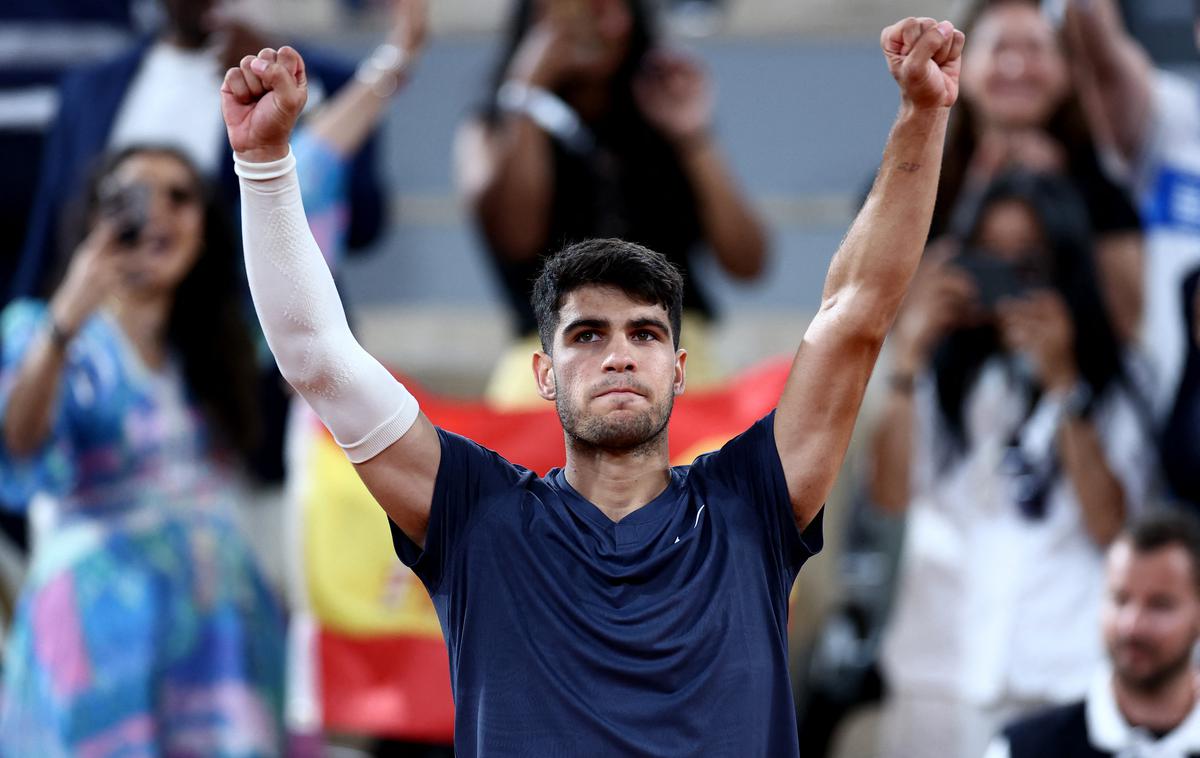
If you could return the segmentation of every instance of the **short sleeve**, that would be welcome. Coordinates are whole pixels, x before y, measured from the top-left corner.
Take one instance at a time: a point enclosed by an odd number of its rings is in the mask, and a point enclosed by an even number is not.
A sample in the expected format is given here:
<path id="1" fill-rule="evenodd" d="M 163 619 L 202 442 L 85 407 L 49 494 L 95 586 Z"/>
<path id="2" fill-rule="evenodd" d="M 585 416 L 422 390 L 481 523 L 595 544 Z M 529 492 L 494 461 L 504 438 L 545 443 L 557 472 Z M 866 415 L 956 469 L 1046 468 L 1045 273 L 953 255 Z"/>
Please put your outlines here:
<path id="1" fill-rule="evenodd" d="M 34 455 L 16 456 L 9 452 L 0 435 L 0 503 L 10 508 L 23 508 L 38 491 L 58 495 L 66 491 L 73 479 L 73 453 L 66 415 L 62 410 L 67 405 L 66 382 L 61 382 L 57 406 L 60 410 L 56 415 L 49 438 Z M 0 419 L 4 418 L 19 368 L 44 327 L 46 309 L 43 304 L 28 300 L 17 300 L 0 313 Z"/>
<path id="2" fill-rule="evenodd" d="M 490 505 L 504 499 L 534 477 L 528 470 L 510 463 L 496 453 L 464 437 L 439 428 L 438 433 L 441 446 L 441 459 L 435 483 L 424 548 L 417 546 L 394 523 L 390 525 L 396 554 L 423 582 L 431 595 L 435 593 L 446 575 L 458 548 Z"/>
<path id="3" fill-rule="evenodd" d="M 1184 77 L 1161 71 L 1155 74 L 1152 118 L 1148 137 L 1143 150 L 1136 163 L 1137 193 L 1144 201 L 1147 193 L 1153 191 L 1156 176 L 1162 167 L 1172 162 L 1174 151 L 1185 149 L 1195 144 L 1200 134 L 1200 85 Z"/>
<path id="4" fill-rule="evenodd" d="M 726 491 L 740 495 L 737 501 L 753 509 L 765 532 L 767 543 L 793 575 L 808 558 L 819 552 L 823 545 L 822 526 L 823 509 L 801 533 L 795 521 L 782 465 L 775 442 L 774 411 L 717 451 L 698 458 L 692 466 L 693 473 L 721 482 Z"/>

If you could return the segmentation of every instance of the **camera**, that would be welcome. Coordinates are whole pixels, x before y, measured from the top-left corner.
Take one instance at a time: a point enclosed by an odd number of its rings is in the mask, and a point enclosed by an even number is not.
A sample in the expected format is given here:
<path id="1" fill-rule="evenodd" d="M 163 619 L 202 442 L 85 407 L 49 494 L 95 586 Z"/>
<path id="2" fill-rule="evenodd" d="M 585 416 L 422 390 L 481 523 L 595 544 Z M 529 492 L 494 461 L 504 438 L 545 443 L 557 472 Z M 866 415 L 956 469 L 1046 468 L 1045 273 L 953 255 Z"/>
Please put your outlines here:
<path id="1" fill-rule="evenodd" d="M 99 203 L 101 214 L 115 223 L 116 229 L 116 240 L 122 247 L 131 247 L 138 242 L 148 222 L 152 192 L 150 187 L 141 183 L 120 185 L 112 182 L 101 188 Z"/>

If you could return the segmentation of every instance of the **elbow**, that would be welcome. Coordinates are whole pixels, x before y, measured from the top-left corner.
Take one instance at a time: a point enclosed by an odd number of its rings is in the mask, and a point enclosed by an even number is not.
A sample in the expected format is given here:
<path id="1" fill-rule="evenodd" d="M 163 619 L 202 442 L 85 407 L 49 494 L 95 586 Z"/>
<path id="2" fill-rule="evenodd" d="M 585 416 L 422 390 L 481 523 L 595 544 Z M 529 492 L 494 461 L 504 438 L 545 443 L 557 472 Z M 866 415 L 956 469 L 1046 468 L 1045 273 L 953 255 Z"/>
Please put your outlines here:
<path id="1" fill-rule="evenodd" d="M 722 269 L 732 278 L 738 281 L 747 282 L 759 279 L 766 271 L 769 255 L 769 245 L 765 233 L 754 223 L 752 228 L 739 235 L 737 239 L 720 245 L 714 243 Z"/>

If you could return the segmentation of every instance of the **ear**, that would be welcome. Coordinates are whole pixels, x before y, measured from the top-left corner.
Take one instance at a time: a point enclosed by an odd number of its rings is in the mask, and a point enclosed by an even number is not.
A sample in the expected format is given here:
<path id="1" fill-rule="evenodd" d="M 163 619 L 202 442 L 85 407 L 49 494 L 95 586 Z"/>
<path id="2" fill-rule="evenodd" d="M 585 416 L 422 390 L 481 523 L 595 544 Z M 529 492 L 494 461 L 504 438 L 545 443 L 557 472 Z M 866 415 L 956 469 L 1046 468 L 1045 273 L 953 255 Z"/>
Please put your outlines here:
<path id="1" fill-rule="evenodd" d="M 685 368 L 688 355 L 686 349 L 677 349 L 676 356 L 673 387 L 673 392 L 675 396 L 679 396 L 683 394 L 685 390 L 686 380 L 686 373 Z"/>
<path id="2" fill-rule="evenodd" d="M 532 367 L 539 396 L 548 401 L 555 401 L 557 396 L 557 388 L 551 355 L 539 350 L 533 354 Z"/>

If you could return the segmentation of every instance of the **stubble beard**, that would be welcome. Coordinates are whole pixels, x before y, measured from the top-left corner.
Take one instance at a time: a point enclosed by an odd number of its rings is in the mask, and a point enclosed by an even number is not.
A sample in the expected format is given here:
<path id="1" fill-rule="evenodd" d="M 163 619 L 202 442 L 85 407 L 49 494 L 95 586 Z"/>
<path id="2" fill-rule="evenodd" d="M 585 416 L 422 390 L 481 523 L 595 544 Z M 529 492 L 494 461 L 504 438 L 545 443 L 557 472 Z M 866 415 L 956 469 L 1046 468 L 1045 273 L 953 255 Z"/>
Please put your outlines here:
<path id="1" fill-rule="evenodd" d="M 1192 660 L 1192 651 L 1190 647 L 1173 658 L 1145 673 L 1139 673 L 1128 671 L 1116 663 L 1115 656 L 1111 656 L 1114 663 L 1114 671 L 1121 684 L 1130 690 L 1146 695 L 1151 695 L 1160 692 L 1177 678 L 1190 669 Z"/>
<path id="2" fill-rule="evenodd" d="M 667 432 L 667 428 L 673 408 L 674 394 L 668 391 L 665 399 L 643 412 L 631 415 L 626 412 L 615 418 L 610 414 L 587 416 L 578 409 L 560 400 L 556 405 L 561 424 L 571 445 L 578 448 L 637 455 L 648 454 L 656 451 Z"/>

